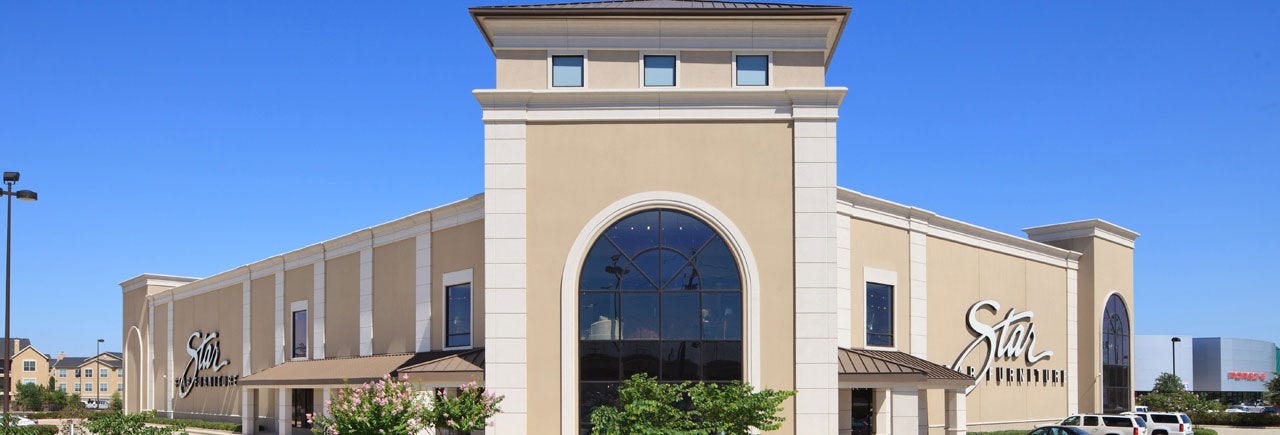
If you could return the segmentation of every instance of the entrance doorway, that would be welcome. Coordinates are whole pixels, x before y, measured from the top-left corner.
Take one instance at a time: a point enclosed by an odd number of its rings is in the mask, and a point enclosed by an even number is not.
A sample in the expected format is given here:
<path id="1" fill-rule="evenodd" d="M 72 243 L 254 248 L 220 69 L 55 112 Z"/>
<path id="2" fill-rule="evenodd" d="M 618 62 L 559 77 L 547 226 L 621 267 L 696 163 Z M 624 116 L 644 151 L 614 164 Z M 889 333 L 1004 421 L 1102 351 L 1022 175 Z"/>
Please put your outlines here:
<path id="1" fill-rule="evenodd" d="M 314 389 L 292 389 L 292 404 L 293 410 L 291 427 L 296 428 L 311 429 L 312 425 L 308 420 L 307 415 L 314 413 Z"/>
<path id="2" fill-rule="evenodd" d="M 874 394 L 872 389 L 852 389 L 851 412 L 851 435 L 871 435 L 875 433 L 874 423 L 875 417 L 875 411 L 873 403 L 873 398 Z"/>

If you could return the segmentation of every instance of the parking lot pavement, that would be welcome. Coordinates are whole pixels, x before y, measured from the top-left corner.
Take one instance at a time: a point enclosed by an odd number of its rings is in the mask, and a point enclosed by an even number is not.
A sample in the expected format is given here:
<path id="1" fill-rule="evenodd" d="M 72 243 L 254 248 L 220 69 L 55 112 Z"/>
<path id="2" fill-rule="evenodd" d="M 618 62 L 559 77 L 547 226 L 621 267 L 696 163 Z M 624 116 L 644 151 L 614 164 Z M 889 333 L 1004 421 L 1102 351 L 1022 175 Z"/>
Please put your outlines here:
<path id="1" fill-rule="evenodd" d="M 1222 426 L 1216 426 L 1202 425 L 1204 426 L 1197 426 L 1215 430 L 1220 435 L 1266 435 L 1280 434 L 1280 428 L 1273 427 L 1263 428 L 1234 427 Z"/>

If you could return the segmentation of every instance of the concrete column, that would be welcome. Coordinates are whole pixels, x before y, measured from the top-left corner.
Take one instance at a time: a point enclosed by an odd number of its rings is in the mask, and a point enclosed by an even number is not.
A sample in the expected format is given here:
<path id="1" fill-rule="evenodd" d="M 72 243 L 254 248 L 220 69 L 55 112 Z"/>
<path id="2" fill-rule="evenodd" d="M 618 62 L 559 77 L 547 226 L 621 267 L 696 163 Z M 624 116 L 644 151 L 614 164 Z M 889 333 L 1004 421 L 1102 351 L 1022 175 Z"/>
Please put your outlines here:
<path id="1" fill-rule="evenodd" d="M 852 390 L 847 388 L 843 388 L 838 391 L 838 434 L 843 435 L 847 435 L 851 433 L 852 429 Z"/>
<path id="2" fill-rule="evenodd" d="M 964 390 L 947 390 L 945 393 L 946 434 L 951 435 L 963 435 L 967 434 L 967 413 L 966 396 Z"/>
<path id="3" fill-rule="evenodd" d="M 873 428 L 876 435 L 886 435 L 891 433 L 892 419 L 891 393 L 885 389 L 875 389 L 873 392 L 873 410 L 875 414 L 874 419 Z"/>
<path id="4" fill-rule="evenodd" d="M 287 388 L 277 388 L 278 396 L 278 407 L 277 416 L 278 435 L 292 435 L 292 415 L 291 390 Z"/>
<path id="5" fill-rule="evenodd" d="M 241 416 L 242 434 L 251 435 L 256 433 L 256 414 L 257 406 L 255 402 L 256 395 L 251 388 L 241 388 Z"/>
<path id="6" fill-rule="evenodd" d="M 372 342 L 374 325 L 372 304 L 373 298 L 373 266 L 372 247 L 359 251 L 359 316 L 358 320 L 359 334 L 359 356 L 372 356 L 373 343 Z"/>
<path id="7" fill-rule="evenodd" d="M 528 377 L 533 374 L 528 372 L 527 337 L 527 266 L 526 151 L 526 129 L 523 102 L 491 100 L 480 98 L 484 110 L 485 158 L 484 242 L 485 268 L 485 288 L 473 288 L 472 292 L 484 292 L 485 336 L 482 343 L 476 343 L 473 336 L 473 345 L 487 347 L 484 383 L 488 391 L 505 396 L 501 412 L 494 416 L 486 433 L 493 435 L 528 434 Z M 570 413 L 562 413 L 561 418 L 566 426 L 577 423 Z"/>
<path id="8" fill-rule="evenodd" d="M 926 434 L 929 432 L 929 397 L 928 390 L 919 390 L 918 395 L 918 405 L 917 412 L 919 433 Z"/>
<path id="9" fill-rule="evenodd" d="M 920 390 L 913 388 L 895 388 L 890 391 L 891 397 L 891 433 L 894 435 L 899 435 L 919 433 L 918 408 Z"/>

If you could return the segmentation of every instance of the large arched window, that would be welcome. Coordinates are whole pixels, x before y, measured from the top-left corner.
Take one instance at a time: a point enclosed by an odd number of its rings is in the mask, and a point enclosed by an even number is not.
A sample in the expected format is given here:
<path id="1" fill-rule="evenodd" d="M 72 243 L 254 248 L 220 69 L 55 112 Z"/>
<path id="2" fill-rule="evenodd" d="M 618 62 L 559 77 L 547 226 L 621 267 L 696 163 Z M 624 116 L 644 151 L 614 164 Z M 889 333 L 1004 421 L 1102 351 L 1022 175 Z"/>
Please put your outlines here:
<path id="1" fill-rule="evenodd" d="M 585 429 L 592 408 L 614 402 L 620 382 L 638 373 L 647 373 L 663 381 L 719 381 L 742 380 L 743 367 L 742 324 L 742 283 L 736 258 L 720 234 L 704 222 L 688 214 L 667 208 L 636 212 L 610 225 L 591 247 L 583 263 L 579 283 L 578 341 L 579 361 L 579 416 Z"/>
<path id="2" fill-rule="evenodd" d="M 1107 413 L 1116 413 L 1130 411 L 1131 386 L 1130 381 L 1130 326 L 1129 317 L 1124 303 L 1120 296 L 1114 294 L 1107 300 L 1102 320 L 1102 353 L 1103 411 Z"/>

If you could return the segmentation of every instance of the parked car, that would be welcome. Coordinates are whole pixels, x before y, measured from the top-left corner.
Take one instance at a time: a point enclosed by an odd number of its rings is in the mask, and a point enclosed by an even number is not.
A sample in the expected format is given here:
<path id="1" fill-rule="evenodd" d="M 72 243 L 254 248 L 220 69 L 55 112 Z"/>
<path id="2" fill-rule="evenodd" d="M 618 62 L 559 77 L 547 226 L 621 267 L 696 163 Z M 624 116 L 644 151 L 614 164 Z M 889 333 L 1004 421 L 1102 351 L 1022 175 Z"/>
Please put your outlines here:
<path id="1" fill-rule="evenodd" d="M 1143 412 L 1137 412 L 1135 413 L 1125 413 L 1139 416 L 1146 421 L 1150 435 L 1189 435 L 1193 434 L 1192 423 L 1190 417 L 1183 413 Z"/>
<path id="2" fill-rule="evenodd" d="M 1059 425 L 1078 428 L 1090 435 L 1147 435 L 1147 425 L 1144 419 L 1135 415 L 1108 415 L 1082 414 L 1080 415 L 1073 415 L 1063 420 Z"/>
<path id="3" fill-rule="evenodd" d="M 1078 427 L 1054 425 L 1050 425 L 1048 426 L 1042 426 L 1035 429 L 1028 433 L 1027 435 L 1088 435 L 1088 433 Z"/>
<path id="4" fill-rule="evenodd" d="M 1135 413 L 1145 413 L 1150 412 L 1149 408 L 1146 406 L 1135 406 L 1134 414 Z"/>

